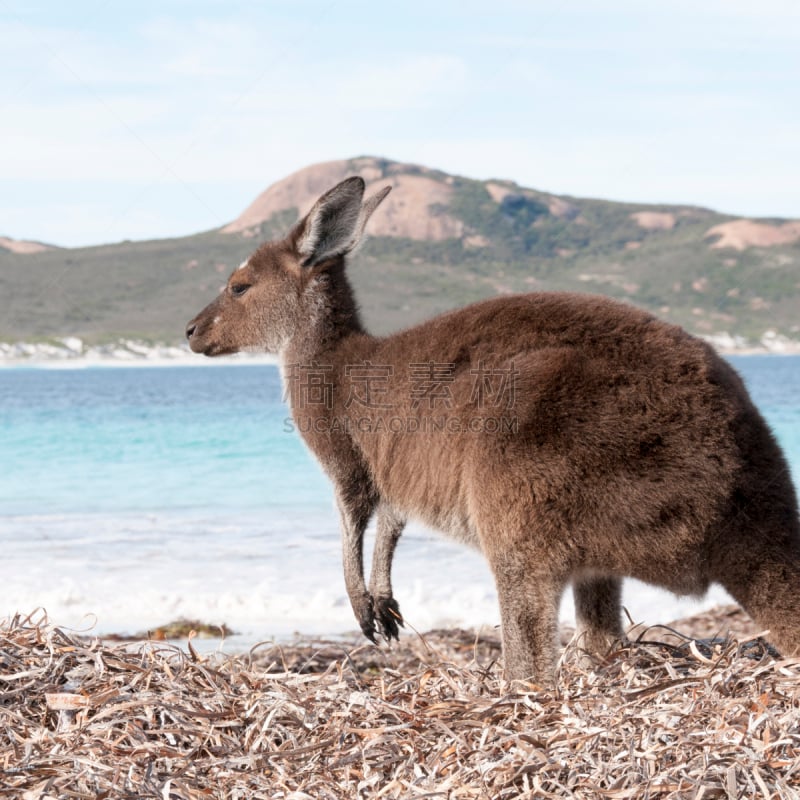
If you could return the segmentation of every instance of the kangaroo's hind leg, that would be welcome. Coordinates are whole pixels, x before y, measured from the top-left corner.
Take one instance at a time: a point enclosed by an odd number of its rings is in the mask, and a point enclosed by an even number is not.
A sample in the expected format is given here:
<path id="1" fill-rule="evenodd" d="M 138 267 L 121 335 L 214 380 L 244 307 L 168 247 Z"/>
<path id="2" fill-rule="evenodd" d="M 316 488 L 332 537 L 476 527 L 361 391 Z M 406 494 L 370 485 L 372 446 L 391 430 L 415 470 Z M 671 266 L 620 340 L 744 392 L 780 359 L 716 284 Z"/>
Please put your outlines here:
<path id="1" fill-rule="evenodd" d="M 625 637 L 621 623 L 621 595 L 622 581 L 618 577 L 587 577 L 577 578 L 573 584 L 573 590 L 576 618 L 576 627 L 575 642 L 579 648 L 592 655 L 603 656 L 618 642 L 624 641 Z"/>
<path id="2" fill-rule="evenodd" d="M 495 547 L 496 539 L 484 540 L 484 550 L 495 578 L 500 608 L 505 679 L 510 680 L 532 680 L 546 684 L 554 679 L 558 651 L 557 637 L 559 601 L 566 581 L 548 559 L 525 545 Z"/>

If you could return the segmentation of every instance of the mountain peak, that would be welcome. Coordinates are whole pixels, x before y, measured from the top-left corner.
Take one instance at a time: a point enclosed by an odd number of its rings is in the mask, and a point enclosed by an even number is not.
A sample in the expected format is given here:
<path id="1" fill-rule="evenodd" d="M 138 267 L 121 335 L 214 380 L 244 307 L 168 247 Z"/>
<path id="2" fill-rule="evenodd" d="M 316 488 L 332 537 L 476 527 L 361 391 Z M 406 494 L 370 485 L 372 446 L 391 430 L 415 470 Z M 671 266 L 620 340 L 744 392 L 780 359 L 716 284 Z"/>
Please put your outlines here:
<path id="1" fill-rule="evenodd" d="M 435 241 L 462 236 L 465 224 L 446 212 L 453 190 L 453 177 L 422 166 L 402 163 L 370 156 L 326 162 L 304 168 L 275 183 L 258 196 L 238 218 L 223 228 L 222 233 L 256 236 L 260 225 L 279 213 L 294 209 L 298 219 L 305 215 L 319 196 L 341 180 L 359 174 L 366 182 L 368 195 L 387 185 L 392 186 L 392 191 L 375 213 L 370 222 L 370 232 L 376 236 L 402 237 L 419 240 Z"/>

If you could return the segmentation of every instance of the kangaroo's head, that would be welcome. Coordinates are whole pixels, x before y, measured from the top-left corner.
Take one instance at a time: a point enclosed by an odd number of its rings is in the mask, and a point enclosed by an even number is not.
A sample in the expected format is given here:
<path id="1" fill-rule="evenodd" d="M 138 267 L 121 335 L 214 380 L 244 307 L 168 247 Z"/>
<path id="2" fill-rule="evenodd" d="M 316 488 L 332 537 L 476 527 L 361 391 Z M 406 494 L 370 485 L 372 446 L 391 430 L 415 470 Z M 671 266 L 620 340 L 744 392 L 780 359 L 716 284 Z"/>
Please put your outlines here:
<path id="1" fill-rule="evenodd" d="M 232 273 L 223 291 L 187 325 L 186 334 L 192 350 L 210 356 L 229 354 L 245 350 L 278 354 L 299 331 L 306 330 L 318 318 L 331 291 L 332 275 L 341 271 L 346 255 L 354 250 L 362 239 L 367 220 L 391 189 L 386 187 L 364 202 L 364 180 L 359 177 L 352 177 L 338 184 L 319 198 L 307 216 L 298 222 L 284 239 L 264 244 Z"/>

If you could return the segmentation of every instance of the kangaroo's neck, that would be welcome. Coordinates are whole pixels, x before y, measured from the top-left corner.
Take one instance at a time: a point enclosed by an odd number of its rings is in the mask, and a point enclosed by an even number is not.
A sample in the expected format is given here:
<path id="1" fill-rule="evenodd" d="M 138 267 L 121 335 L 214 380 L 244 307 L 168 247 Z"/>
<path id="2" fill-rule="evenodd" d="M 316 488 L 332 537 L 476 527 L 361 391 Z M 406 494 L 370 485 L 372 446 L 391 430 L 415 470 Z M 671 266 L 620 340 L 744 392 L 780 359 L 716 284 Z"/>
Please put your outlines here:
<path id="1" fill-rule="evenodd" d="M 308 363 L 321 358 L 330 357 L 350 339 L 372 339 L 364 328 L 355 296 L 344 269 L 344 261 L 342 260 L 312 280 L 307 289 L 308 316 L 301 330 L 297 331 L 288 343 L 283 353 L 283 360 L 287 363 Z"/>

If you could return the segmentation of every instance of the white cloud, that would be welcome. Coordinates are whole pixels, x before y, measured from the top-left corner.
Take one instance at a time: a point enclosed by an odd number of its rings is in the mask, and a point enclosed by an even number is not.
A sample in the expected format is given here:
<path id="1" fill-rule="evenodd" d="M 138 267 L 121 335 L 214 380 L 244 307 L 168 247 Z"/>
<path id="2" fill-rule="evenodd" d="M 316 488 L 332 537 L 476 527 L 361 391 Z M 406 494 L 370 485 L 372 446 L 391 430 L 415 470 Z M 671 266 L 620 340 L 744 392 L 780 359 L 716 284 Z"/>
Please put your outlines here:
<path id="1" fill-rule="evenodd" d="M 331 112 L 342 110 L 400 111 L 429 109 L 432 105 L 461 96 L 467 85 L 468 69 L 463 60 L 452 56 L 436 54 L 424 54 L 404 58 L 392 64 L 342 63 L 334 66 L 332 72 L 326 74 L 325 81 L 330 88 L 330 95 L 321 99 Z"/>
<path id="2" fill-rule="evenodd" d="M 177 150 L 177 146 L 157 135 L 148 136 L 147 127 L 163 113 L 163 105 L 157 100 L 117 97 L 106 103 L 89 98 L 74 102 L 55 102 L 47 105 L 15 104 L 6 107 L 4 112 L 14 118 L 14 126 L 0 126 L 0 171 L 6 180 L 116 179 L 140 177 L 163 167 Z"/>
<path id="3" fill-rule="evenodd" d="M 263 70 L 264 60 L 274 45 L 264 36 L 264 32 L 240 22 L 229 20 L 194 19 L 186 22 L 168 18 L 162 18 L 148 22 L 141 26 L 141 32 L 159 58 L 162 70 L 184 78 L 197 79 L 223 79 L 246 78 L 255 72 Z"/>

